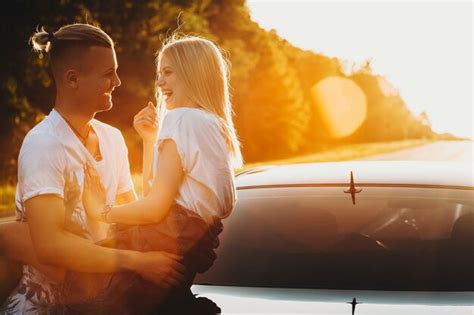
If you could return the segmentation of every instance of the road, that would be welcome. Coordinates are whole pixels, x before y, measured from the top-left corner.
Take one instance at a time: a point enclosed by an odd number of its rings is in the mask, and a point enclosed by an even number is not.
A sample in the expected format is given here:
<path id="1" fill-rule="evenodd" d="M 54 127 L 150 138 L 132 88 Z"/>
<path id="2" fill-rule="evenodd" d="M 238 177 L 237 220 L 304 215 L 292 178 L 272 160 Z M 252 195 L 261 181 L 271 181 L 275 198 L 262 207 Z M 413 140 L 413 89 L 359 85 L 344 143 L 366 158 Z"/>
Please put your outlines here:
<path id="1" fill-rule="evenodd" d="M 473 163 L 474 153 L 474 143 L 471 141 L 440 141 L 428 144 L 414 148 L 385 154 L 371 156 L 363 159 L 364 160 L 416 160 L 439 161 L 451 161 Z"/>

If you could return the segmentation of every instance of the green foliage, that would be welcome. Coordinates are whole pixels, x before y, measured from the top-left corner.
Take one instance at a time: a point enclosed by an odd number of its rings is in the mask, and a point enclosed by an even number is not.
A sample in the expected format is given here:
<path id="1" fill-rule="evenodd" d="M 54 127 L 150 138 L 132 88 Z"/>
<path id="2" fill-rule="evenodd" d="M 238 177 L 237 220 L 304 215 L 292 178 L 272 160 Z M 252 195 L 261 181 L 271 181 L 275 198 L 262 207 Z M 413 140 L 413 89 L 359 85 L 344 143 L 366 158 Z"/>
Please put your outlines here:
<path id="1" fill-rule="evenodd" d="M 393 141 L 407 139 L 434 139 L 436 135 L 432 132 L 431 127 L 427 122 L 428 119 L 426 114 L 416 118 L 408 109 L 405 103 L 398 93 L 386 95 L 382 90 L 379 83 L 381 78 L 373 75 L 365 70 L 354 73 L 351 77 L 364 91 L 367 97 L 369 105 L 366 121 L 360 129 L 350 137 L 354 141 L 358 142 Z"/>

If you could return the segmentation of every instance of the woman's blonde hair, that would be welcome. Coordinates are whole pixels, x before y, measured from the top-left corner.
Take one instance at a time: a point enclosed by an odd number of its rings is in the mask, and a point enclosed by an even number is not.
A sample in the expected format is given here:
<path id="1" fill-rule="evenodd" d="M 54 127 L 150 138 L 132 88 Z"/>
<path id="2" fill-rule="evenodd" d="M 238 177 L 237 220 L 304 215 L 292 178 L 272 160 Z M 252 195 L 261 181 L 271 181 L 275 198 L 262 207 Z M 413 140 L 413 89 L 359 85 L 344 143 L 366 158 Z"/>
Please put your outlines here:
<path id="1" fill-rule="evenodd" d="M 235 167 L 242 167 L 242 157 L 239 143 L 232 119 L 232 110 L 229 89 L 229 77 L 228 62 L 224 57 L 217 45 L 209 40 L 194 36 L 184 36 L 172 35 L 164 44 L 157 56 L 157 66 L 160 59 L 165 55 L 170 60 L 181 83 L 182 83 L 187 96 L 191 101 L 199 106 L 204 110 L 217 116 L 219 120 L 230 151 L 234 158 L 234 163 Z M 163 112 L 163 98 L 159 94 L 159 110 Z"/>

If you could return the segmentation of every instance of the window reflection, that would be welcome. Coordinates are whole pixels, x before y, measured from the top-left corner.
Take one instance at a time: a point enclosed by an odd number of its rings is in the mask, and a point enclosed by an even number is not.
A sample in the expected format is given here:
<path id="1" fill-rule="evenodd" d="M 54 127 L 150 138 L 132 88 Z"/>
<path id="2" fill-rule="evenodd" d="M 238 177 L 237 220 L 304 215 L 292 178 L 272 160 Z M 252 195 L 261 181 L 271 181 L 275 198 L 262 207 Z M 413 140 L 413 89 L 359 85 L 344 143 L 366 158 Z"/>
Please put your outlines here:
<path id="1" fill-rule="evenodd" d="M 213 268 L 207 273 L 198 277 L 195 282 L 228 285 L 315 288 L 409 290 L 474 290 L 473 254 L 474 226 L 473 191 L 425 188 L 382 188 L 366 187 L 363 193 L 359 194 L 357 204 L 353 206 L 348 196 L 341 193 L 341 188 L 296 188 L 280 188 L 240 191 L 238 206 L 230 218 L 226 220 L 217 259 Z"/>

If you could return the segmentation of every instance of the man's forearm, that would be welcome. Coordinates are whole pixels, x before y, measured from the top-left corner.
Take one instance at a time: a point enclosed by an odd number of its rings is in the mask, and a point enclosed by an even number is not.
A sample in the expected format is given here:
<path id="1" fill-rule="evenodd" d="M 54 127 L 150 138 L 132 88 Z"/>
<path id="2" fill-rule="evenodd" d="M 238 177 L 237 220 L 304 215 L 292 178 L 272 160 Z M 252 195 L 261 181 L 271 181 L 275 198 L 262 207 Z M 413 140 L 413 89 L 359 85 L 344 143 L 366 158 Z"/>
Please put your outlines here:
<path id="1" fill-rule="evenodd" d="M 4 253 L 5 256 L 12 260 L 20 262 L 29 264 L 33 263 L 36 258 L 35 252 L 30 238 L 29 229 L 27 224 L 22 222 L 13 221 L 0 224 L 0 247 Z"/>
<path id="2" fill-rule="evenodd" d="M 38 257 L 41 263 L 64 267 L 68 269 L 81 272 L 104 273 L 110 273 L 134 269 L 134 262 L 139 253 L 132 251 L 109 248 L 99 246 L 87 240 L 65 231 L 61 231 L 57 233 L 54 241 L 36 248 Z"/>
<path id="3" fill-rule="evenodd" d="M 30 236 L 28 224 L 24 222 L 11 221 L 6 223 L 0 224 L 0 243 L 6 257 L 11 260 L 23 264 L 31 265 L 50 278 L 59 282 L 64 278 L 65 269 L 49 265 L 41 264 L 38 259 Z"/>
<path id="4" fill-rule="evenodd" d="M 134 252 L 101 247 L 88 240 L 66 231 L 64 227 L 65 217 L 64 201 L 60 198 L 54 195 L 42 195 L 30 199 L 25 202 L 26 210 L 31 238 L 34 249 L 39 262 L 43 264 L 47 264 L 81 272 L 107 273 L 131 269 L 134 255 Z"/>

